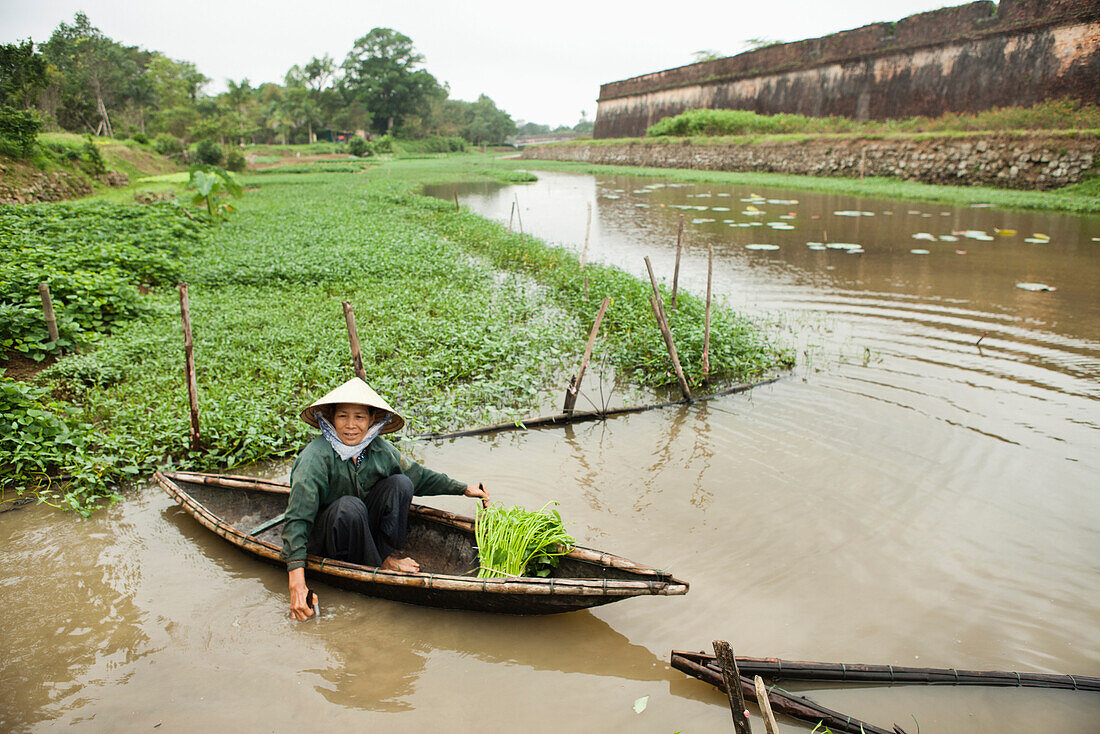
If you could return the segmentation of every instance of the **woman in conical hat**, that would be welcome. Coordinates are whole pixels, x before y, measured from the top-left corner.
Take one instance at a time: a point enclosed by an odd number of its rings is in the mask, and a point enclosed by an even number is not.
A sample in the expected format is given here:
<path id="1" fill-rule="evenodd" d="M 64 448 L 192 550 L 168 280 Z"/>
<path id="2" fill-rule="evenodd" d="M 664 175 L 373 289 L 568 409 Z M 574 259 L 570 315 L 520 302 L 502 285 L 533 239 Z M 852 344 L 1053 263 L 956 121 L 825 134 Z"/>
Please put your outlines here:
<path id="1" fill-rule="evenodd" d="M 292 466 L 291 489 L 283 532 L 283 556 L 288 568 L 292 615 L 301 621 L 313 615 L 306 598 L 305 569 L 307 553 L 393 571 L 417 573 L 420 565 L 403 553 L 409 508 L 413 495 L 462 494 L 487 501 L 488 495 L 481 484 L 464 484 L 401 456 L 392 442 L 376 439 L 382 434 L 400 430 L 406 421 L 364 381 L 356 376 L 302 410 L 301 418 L 322 433 L 305 447 Z"/>

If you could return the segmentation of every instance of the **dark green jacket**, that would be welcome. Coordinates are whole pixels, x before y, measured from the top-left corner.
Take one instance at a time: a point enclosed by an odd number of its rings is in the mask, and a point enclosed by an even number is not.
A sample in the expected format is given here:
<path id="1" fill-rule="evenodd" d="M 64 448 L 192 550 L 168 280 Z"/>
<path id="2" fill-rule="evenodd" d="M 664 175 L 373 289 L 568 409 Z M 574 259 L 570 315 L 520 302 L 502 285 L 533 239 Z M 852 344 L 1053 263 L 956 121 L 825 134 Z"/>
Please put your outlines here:
<path id="1" fill-rule="evenodd" d="M 431 471 L 403 457 L 391 442 L 380 437 L 370 443 L 362 455 L 358 468 L 353 460 L 343 461 L 325 438 L 319 435 L 300 453 L 292 466 L 291 487 L 283 532 L 283 557 L 289 570 L 305 566 L 308 538 L 319 510 L 341 496 L 352 495 L 365 499 L 374 485 L 383 478 L 397 474 L 405 474 L 413 483 L 415 495 L 463 494 L 467 486 L 439 472 Z"/>

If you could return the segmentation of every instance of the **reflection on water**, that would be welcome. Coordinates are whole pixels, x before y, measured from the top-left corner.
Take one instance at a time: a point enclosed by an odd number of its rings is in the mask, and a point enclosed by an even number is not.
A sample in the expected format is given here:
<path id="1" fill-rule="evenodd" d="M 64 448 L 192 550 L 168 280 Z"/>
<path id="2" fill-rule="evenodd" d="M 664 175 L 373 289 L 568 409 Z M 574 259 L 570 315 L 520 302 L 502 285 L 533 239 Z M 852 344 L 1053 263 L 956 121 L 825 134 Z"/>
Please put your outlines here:
<path id="1" fill-rule="evenodd" d="M 286 571 L 251 559 L 201 528 L 153 487 L 86 521 L 37 507 L 0 514 L 0 575 L 8 616 L 0 634 L 0 730 L 35 731 L 80 725 L 91 730 L 311 729 L 501 731 L 717 731 L 729 727 L 725 698 L 666 665 L 671 648 L 709 649 L 712 639 L 729 639 L 739 654 L 852 662 L 1100 674 L 1100 506 L 1097 502 L 1099 316 L 1097 219 L 900 204 L 781 192 L 684 186 L 656 188 L 651 181 L 542 174 L 534 187 L 459 191 L 464 202 L 506 223 L 511 200 L 518 195 L 526 229 L 570 248 L 584 242 L 585 203 L 595 203 L 589 257 L 642 274 L 642 255 L 671 274 L 677 218 L 684 212 L 688 234 L 682 286 L 703 292 L 708 244 L 716 249 L 716 289 L 733 308 L 766 315 L 800 355 L 794 375 L 748 394 L 568 428 L 436 442 L 412 448 L 418 459 L 457 478 L 484 477 L 497 499 L 533 508 L 555 499 L 568 527 L 583 543 L 670 570 L 692 583 L 687 596 L 633 599 L 571 615 L 525 618 L 417 608 L 320 586 L 322 618 L 300 625 L 286 618 Z M 1070 691 L 805 687 L 822 704 L 882 725 L 941 732 L 1092 731 L 1100 717 L 1100 697 Z M 442 497 L 428 503 L 469 515 L 475 507 L 469 499 Z M 860 244 L 864 254 L 807 248 L 805 242 Z M 288 463 L 255 469 L 270 478 L 286 478 Z M 1020 291 L 1015 282 L 1046 282 L 1054 292 Z M 633 700 L 649 695 L 647 710 L 635 715 Z M 1023 243 L 1035 232 L 1050 235 L 1049 243 Z M 745 244 L 778 244 L 779 250 L 746 250 Z M 983 230 L 992 241 L 950 233 Z"/>

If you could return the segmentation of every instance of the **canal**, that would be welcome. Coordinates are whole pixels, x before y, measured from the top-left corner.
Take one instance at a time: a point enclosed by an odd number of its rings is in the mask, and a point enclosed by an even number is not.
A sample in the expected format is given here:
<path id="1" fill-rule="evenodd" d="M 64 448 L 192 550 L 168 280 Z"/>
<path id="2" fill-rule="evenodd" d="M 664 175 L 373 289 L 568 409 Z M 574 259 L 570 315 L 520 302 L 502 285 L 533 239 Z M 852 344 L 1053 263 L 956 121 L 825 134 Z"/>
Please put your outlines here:
<path id="1" fill-rule="evenodd" d="M 729 639 L 737 654 L 831 661 L 1100 675 L 1100 264 L 1100 218 L 935 205 L 661 180 L 539 172 L 539 182 L 520 187 L 469 185 L 431 191 L 506 224 L 517 206 L 526 233 L 580 252 L 591 206 L 587 258 L 644 277 L 644 255 L 670 283 L 680 216 L 686 233 L 679 287 L 703 295 L 710 248 L 716 299 L 760 321 L 798 356 L 798 366 L 781 380 L 743 395 L 569 428 L 444 441 L 416 447 L 415 456 L 452 476 L 485 478 L 497 499 L 534 508 L 556 499 L 567 526 L 582 543 L 672 570 L 693 585 L 684 597 L 642 598 L 558 617 L 518 618 L 418 608 L 321 588 L 322 618 L 303 625 L 286 619 L 286 572 L 257 564 L 208 534 L 153 488 L 83 522 L 39 507 L 0 515 L 0 573 L 7 601 L 0 729 L 39 731 L 65 727 L 170 731 L 352 727 L 381 730 L 702 732 L 731 730 L 724 695 L 667 667 L 669 649 L 708 650 L 714 639 Z M 1097 695 L 1062 691 L 936 687 L 798 687 L 786 687 L 881 726 L 928 732 L 1092 731 L 1100 717 Z M 433 505 L 469 514 L 472 501 L 432 497 Z M 588 397 L 599 403 L 611 389 L 594 371 Z M 284 479 L 290 466 L 277 463 L 255 473 Z"/>

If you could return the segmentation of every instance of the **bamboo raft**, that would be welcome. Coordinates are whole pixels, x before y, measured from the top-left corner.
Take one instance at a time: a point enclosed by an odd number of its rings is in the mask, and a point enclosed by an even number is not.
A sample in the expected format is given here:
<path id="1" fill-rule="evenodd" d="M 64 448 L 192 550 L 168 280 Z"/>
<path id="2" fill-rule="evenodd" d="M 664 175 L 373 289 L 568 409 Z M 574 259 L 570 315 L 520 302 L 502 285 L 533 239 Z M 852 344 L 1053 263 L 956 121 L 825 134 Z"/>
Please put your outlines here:
<path id="1" fill-rule="evenodd" d="M 410 509 L 406 552 L 418 561 L 422 570 L 418 574 L 384 570 L 308 555 L 306 574 L 330 584 L 375 597 L 428 606 L 512 614 L 542 614 L 566 612 L 593 607 L 633 597 L 681 595 L 687 593 L 689 585 L 668 573 L 601 551 L 579 547 L 562 557 L 557 568 L 547 578 L 519 577 L 477 578 L 478 562 L 473 519 L 413 503 Z M 204 527 L 250 555 L 268 563 L 282 565 L 280 517 L 285 510 L 290 489 L 288 484 L 241 476 L 178 472 L 155 472 L 154 481 Z"/>
<path id="2" fill-rule="evenodd" d="M 793 661 L 774 658 L 738 657 L 734 660 L 741 691 L 744 700 L 758 702 L 758 690 L 753 681 L 756 676 L 771 681 L 816 681 L 859 684 L 913 684 L 1036 687 L 1100 692 L 1100 678 L 1070 675 L 907 667 L 901 666 Z M 808 698 L 773 689 L 767 692 L 771 707 L 777 712 L 811 724 L 819 723 L 832 731 L 850 734 L 896 734 L 903 731 L 896 725 L 888 730 L 824 707 Z M 670 661 L 672 667 L 728 693 L 723 666 L 716 656 L 707 653 L 672 650 Z"/>

